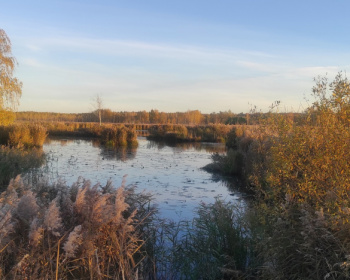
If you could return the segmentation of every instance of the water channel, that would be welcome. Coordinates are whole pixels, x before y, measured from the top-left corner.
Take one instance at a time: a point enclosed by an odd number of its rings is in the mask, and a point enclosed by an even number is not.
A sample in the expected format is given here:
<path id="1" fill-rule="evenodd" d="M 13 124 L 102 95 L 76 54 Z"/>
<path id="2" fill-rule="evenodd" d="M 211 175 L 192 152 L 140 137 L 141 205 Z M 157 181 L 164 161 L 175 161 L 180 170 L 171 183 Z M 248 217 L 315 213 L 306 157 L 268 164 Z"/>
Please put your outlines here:
<path id="1" fill-rule="evenodd" d="M 232 188 L 228 187 L 226 182 L 201 169 L 205 165 L 211 162 L 211 152 L 225 152 L 225 145 L 213 143 L 190 143 L 172 146 L 147 140 L 145 137 L 138 137 L 139 147 L 134 149 L 122 148 L 118 150 L 109 150 L 99 145 L 96 140 L 70 139 L 49 139 L 43 148 L 48 158 L 46 166 L 42 170 L 51 181 L 63 180 L 69 185 L 73 184 L 80 176 L 86 179 L 91 180 L 92 184 L 98 183 L 105 184 L 108 180 L 112 180 L 114 186 L 119 187 L 125 174 L 127 185 L 134 185 L 138 192 L 149 192 L 153 195 L 154 203 L 159 209 L 160 215 L 165 218 L 169 218 L 175 221 L 192 219 L 194 215 L 194 210 L 201 202 L 208 203 L 213 203 L 217 197 L 226 200 L 233 200 L 240 201 L 240 195 Z"/>

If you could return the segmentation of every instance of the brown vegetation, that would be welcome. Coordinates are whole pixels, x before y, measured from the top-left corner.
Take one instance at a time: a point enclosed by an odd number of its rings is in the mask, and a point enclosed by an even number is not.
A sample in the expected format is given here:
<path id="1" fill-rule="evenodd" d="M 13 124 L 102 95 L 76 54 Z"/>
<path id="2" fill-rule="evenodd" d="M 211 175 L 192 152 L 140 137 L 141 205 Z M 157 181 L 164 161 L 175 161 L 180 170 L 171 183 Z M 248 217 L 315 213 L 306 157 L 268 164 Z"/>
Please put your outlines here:
<path id="1" fill-rule="evenodd" d="M 149 139 L 163 140 L 171 142 L 197 141 L 200 142 L 218 142 L 225 143 L 227 136 L 229 132 L 233 127 L 229 125 L 218 125 L 196 126 L 172 125 L 155 125 L 150 127 L 149 132 Z"/>
<path id="2" fill-rule="evenodd" d="M 137 139 L 137 135 L 134 127 L 132 126 L 127 127 L 123 125 L 108 124 L 104 124 L 100 125 L 97 123 L 81 123 L 73 122 L 69 123 L 65 122 L 42 122 L 41 125 L 46 128 L 50 136 L 71 137 L 92 137 L 100 139 L 102 143 L 107 146 L 115 148 L 125 146 L 130 146 L 134 147 L 138 145 Z"/>
<path id="3" fill-rule="evenodd" d="M 30 125 L 22 124 L 16 124 L 8 126 L 0 126 L 0 144 L 18 148 L 23 148 L 42 147 L 45 140 L 47 136 L 47 131 L 45 127 L 41 125 L 37 124 Z"/>
<path id="4" fill-rule="evenodd" d="M 88 113 L 68 113 L 38 112 L 17 112 L 16 117 L 17 121 L 32 122 L 99 122 L 99 111 L 101 114 L 101 118 L 104 123 L 132 124 L 136 125 L 165 124 L 174 125 L 178 124 L 187 125 L 200 125 L 219 124 L 242 125 L 250 125 L 257 124 L 262 114 L 260 113 L 242 113 L 236 114 L 230 111 L 206 114 L 196 110 L 184 112 L 168 113 L 170 112 L 161 112 L 157 110 L 132 112 L 115 112 L 109 109 L 103 109 Z M 303 117 L 303 114 L 295 113 L 287 113 L 288 117 L 292 119 L 296 122 Z"/>
<path id="5" fill-rule="evenodd" d="M 349 179 L 350 175 L 350 135 L 349 124 L 350 82 L 340 74 L 330 84 L 326 78 L 317 79 L 313 92 L 316 101 L 308 109 L 303 120 L 297 123 L 293 121 L 285 115 L 272 113 L 267 117 L 262 118 L 260 124 L 249 131 L 246 135 L 238 136 L 232 145 L 243 159 L 242 172 L 248 188 L 256 194 L 250 210 L 246 213 L 250 223 L 250 232 L 260 265 L 255 269 L 262 279 L 348 279 L 350 275 L 350 265 L 348 257 L 350 253 L 349 231 L 350 197 Z"/>
<path id="6" fill-rule="evenodd" d="M 3 29 L 0 29 L 0 125 L 6 125 L 12 122 L 14 118 L 13 110 L 16 106 L 18 102 L 18 98 L 21 96 L 22 90 L 22 84 L 17 78 L 13 77 L 14 72 L 16 64 L 17 64 L 15 59 L 12 55 L 12 49 L 11 42 L 9 38 Z"/>
<path id="7" fill-rule="evenodd" d="M 90 181 L 79 180 L 70 187 L 58 182 L 55 186 L 41 183 L 30 189 L 18 176 L 0 196 L 0 279 L 7 279 L 135 279 L 143 273 L 142 269 L 146 267 L 145 251 L 146 223 L 152 213 L 152 209 L 148 207 L 149 199 L 148 195 L 137 195 L 130 189 L 126 189 L 123 185 L 116 190 L 109 181 L 105 186 L 97 185 L 91 186 Z"/>

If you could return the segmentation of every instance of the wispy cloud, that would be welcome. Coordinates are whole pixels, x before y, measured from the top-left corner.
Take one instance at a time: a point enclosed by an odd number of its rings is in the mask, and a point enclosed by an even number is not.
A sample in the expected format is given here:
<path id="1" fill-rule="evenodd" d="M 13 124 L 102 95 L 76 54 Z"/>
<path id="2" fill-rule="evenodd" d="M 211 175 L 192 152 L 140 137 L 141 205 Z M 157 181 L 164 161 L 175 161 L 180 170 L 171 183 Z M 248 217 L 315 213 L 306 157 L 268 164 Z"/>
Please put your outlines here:
<path id="1" fill-rule="evenodd" d="M 34 67 L 44 67 L 44 64 L 40 63 L 37 59 L 28 57 L 24 57 L 26 58 L 21 58 L 21 63 L 27 66 Z"/>
<path id="2" fill-rule="evenodd" d="M 319 75 L 323 76 L 327 74 L 331 75 L 329 76 L 334 76 L 341 70 L 340 67 L 336 66 L 318 66 L 316 67 L 302 67 L 294 69 L 292 70 L 294 71 L 288 72 L 292 75 L 301 76 L 311 78 L 315 77 Z"/>
<path id="3" fill-rule="evenodd" d="M 80 52 L 90 52 L 98 54 L 121 55 L 147 55 L 157 57 L 189 58 L 196 59 L 194 58 L 210 60 L 235 60 L 240 59 L 243 57 L 256 57 L 269 58 L 274 57 L 274 55 L 267 53 L 256 51 L 249 51 L 237 49 L 226 49 L 201 47 L 190 45 L 158 43 L 139 41 L 114 39 L 114 40 L 71 37 L 56 37 L 52 38 L 43 38 L 36 42 L 35 45 L 28 45 L 35 49 L 45 49 L 52 48 L 56 49 L 60 48 L 66 50 Z"/>
<path id="4" fill-rule="evenodd" d="M 247 69 L 250 70 L 256 71 L 269 73 L 270 72 L 275 72 L 281 69 L 281 66 L 277 65 L 274 65 L 270 63 L 261 63 L 249 61 L 245 61 L 239 60 L 235 63 L 239 66 Z"/>
<path id="5" fill-rule="evenodd" d="M 34 44 L 27 44 L 26 47 L 28 49 L 31 51 L 37 52 L 42 50 L 43 49 L 38 46 Z"/>

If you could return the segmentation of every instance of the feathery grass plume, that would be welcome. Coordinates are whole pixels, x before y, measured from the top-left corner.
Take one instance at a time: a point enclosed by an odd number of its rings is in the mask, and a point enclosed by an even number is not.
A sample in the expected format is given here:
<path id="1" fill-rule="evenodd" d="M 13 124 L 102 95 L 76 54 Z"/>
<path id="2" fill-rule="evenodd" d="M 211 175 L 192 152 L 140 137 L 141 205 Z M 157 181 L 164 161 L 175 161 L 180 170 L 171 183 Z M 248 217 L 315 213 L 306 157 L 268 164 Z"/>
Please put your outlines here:
<path id="1" fill-rule="evenodd" d="M 28 233 L 29 240 L 29 244 L 34 247 L 37 247 L 43 239 L 44 229 L 40 224 L 41 224 L 37 218 L 34 218 L 31 223 L 30 228 L 29 235 Z"/>
<path id="2" fill-rule="evenodd" d="M 121 187 L 120 187 L 116 190 L 115 199 L 115 212 L 113 222 L 116 224 L 122 223 L 123 221 L 123 212 L 128 209 L 128 205 L 129 206 L 125 201 L 125 191 L 123 183 Z"/>
<path id="3" fill-rule="evenodd" d="M 125 176 L 122 187 L 118 192 L 112 187 L 110 182 L 103 188 L 99 183 L 90 188 L 91 183 L 80 179 L 73 186 L 82 186 L 72 194 L 70 188 L 61 181 L 49 186 L 46 182 L 31 187 L 24 185 L 19 178 L 13 180 L 6 191 L 0 195 L 0 268 L 1 278 L 5 275 L 9 279 L 19 278 L 24 279 L 53 279 L 57 277 L 61 279 L 96 279 L 104 277 L 115 279 L 134 279 L 139 274 L 146 273 L 141 269 L 145 259 L 145 246 L 142 238 L 147 231 L 146 226 L 137 220 L 138 208 L 146 217 L 148 209 L 142 209 L 146 199 L 141 194 L 137 200 L 137 195 L 133 194 L 132 205 L 127 204 L 126 199 L 132 192 L 125 189 Z M 65 254 L 59 254 L 62 249 Z"/>
<path id="4" fill-rule="evenodd" d="M 0 205 L 0 249 L 1 251 L 2 247 L 6 245 L 9 240 L 9 234 L 13 231 L 14 225 L 12 219 L 12 211 L 13 207 L 10 206 L 12 205 L 6 204 L 4 205 Z"/>
<path id="5" fill-rule="evenodd" d="M 12 231 L 14 226 L 13 217 L 13 213 L 17 206 L 19 201 L 18 194 L 16 191 L 16 185 L 15 181 L 19 183 L 19 176 L 16 180 L 12 180 L 10 185 L 6 190 L 0 194 L 0 243 L 3 247 L 9 239 L 7 238 Z"/>
<path id="6" fill-rule="evenodd" d="M 83 214 L 84 209 L 86 204 L 85 203 L 85 196 L 88 191 L 90 188 L 91 182 L 87 180 L 88 181 L 85 181 L 83 185 L 78 191 L 74 205 L 76 209 L 77 213 L 82 214 Z"/>
<path id="7" fill-rule="evenodd" d="M 82 226 L 80 225 L 76 226 L 75 227 L 70 233 L 67 240 L 64 245 L 63 248 L 68 258 L 75 258 L 76 256 L 76 252 L 83 241 L 82 232 Z"/>
<path id="8" fill-rule="evenodd" d="M 25 186 L 23 181 L 21 175 L 17 175 L 15 178 L 10 180 L 9 187 L 11 190 L 12 188 L 14 189 L 20 194 L 22 195 L 24 190 L 26 189 L 26 186 Z"/>
<path id="9" fill-rule="evenodd" d="M 110 200 L 112 196 L 111 194 L 102 194 L 98 196 L 97 200 L 93 203 L 91 217 L 92 220 L 95 225 L 100 225 L 110 221 L 113 214 L 113 207 L 110 202 Z"/>
<path id="10" fill-rule="evenodd" d="M 23 221 L 29 225 L 34 217 L 36 216 L 39 208 L 37 204 L 36 199 L 32 191 L 31 192 L 30 190 L 25 192 L 25 193 L 20 199 L 16 209 L 16 214 L 19 219 Z"/>
<path id="11" fill-rule="evenodd" d="M 45 215 L 44 220 L 44 224 L 47 230 L 57 237 L 61 236 L 60 229 L 61 231 L 62 225 L 62 221 L 59 208 L 57 205 L 57 199 L 54 199 L 49 205 L 49 207 Z"/>

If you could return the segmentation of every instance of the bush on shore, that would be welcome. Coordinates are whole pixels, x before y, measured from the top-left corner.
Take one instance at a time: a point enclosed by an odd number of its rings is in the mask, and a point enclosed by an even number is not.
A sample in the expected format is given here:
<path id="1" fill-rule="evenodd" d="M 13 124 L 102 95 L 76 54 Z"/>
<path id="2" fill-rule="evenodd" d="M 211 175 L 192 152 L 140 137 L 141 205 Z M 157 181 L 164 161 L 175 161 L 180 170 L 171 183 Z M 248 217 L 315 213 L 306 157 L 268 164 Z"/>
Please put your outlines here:
<path id="1" fill-rule="evenodd" d="M 271 112 L 269 116 L 265 114 L 259 125 L 251 129 L 248 135 L 237 136 L 232 145 L 242 156 L 242 174 L 246 181 L 247 190 L 253 190 L 256 198 L 252 202 L 252 217 L 250 229 L 253 234 L 261 265 L 257 271 L 262 279 L 350 279 L 350 242 L 348 236 L 349 231 L 350 199 L 349 179 L 350 175 L 350 119 L 349 115 L 350 101 L 350 81 L 340 73 L 331 83 L 325 78 L 316 79 L 316 84 L 312 91 L 316 101 L 305 111 L 305 117 L 296 123 L 285 114 Z M 226 162 L 222 169 L 235 162 L 229 152 L 227 156 L 220 158 L 220 162 Z"/>
<path id="2" fill-rule="evenodd" d="M 12 147 L 19 148 L 23 148 L 42 147 L 47 136 L 47 132 L 46 128 L 41 125 L 37 124 L 28 125 L 24 124 L 13 124 L 15 125 L 4 126 L 0 126 L 0 145 L 8 145 Z"/>

